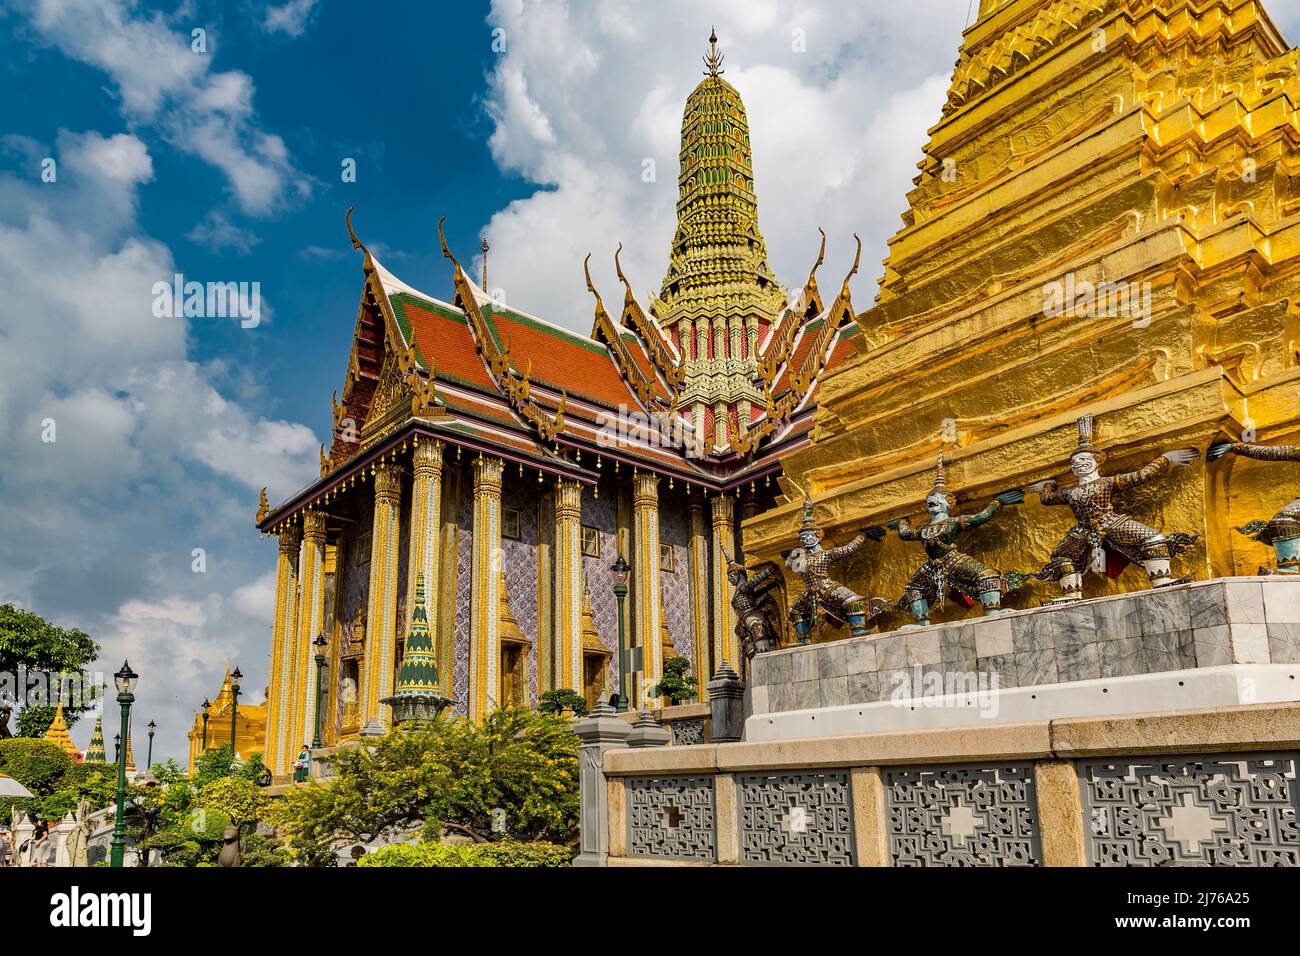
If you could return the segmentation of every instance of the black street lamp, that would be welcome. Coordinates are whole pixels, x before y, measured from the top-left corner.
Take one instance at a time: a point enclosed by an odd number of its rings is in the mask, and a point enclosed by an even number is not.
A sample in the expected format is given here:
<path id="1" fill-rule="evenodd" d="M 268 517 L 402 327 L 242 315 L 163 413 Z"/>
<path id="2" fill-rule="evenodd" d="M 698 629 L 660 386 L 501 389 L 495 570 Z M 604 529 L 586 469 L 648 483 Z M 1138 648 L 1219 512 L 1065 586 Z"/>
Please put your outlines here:
<path id="1" fill-rule="evenodd" d="M 230 746 L 232 753 L 232 757 L 237 754 L 236 747 L 236 723 L 238 698 L 240 693 L 240 687 L 239 682 L 242 678 L 242 674 L 237 666 L 231 675 L 232 685 L 232 700 L 230 734 Z"/>
<path id="2" fill-rule="evenodd" d="M 152 766 L 152 751 L 153 741 L 157 727 L 156 723 L 152 719 L 148 725 L 148 745 L 146 767 L 148 771 Z"/>
<path id="3" fill-rule="evenodd" d="M 118 778 L 114 831 L 111 844 L 110 867 L 119 868 L 123 867 L 125 842 L 124 807 L 126 796 L 126 753 L 121 745 L 122 739 L 126 737 L 129 731 L 129 714 L 131 705 L 135 700 L 133 692 L 138 675 L 130 669 L 129 662 L 124 661 L 121 670 L 114 675 L 115 683 L 118 693 L 117 698 L 121 713 L 121 733 L 116 737 Z"/>
<path id="4" fill-rule="evenodd" d="M 202 706 L 202 724 L 203 728 L 202 747 L 202 752 L 206 753 L 208 749 L 208 724 L 210 711 L 212 706 L 209 700 L 205 697 Z"/>
<path id="5" fill-rule="evenodd" d="M 617 710 L 621 712 L 627 712 L 630 693 L 625 645 L 624 603 L 628 590 L 627 585 L 631 569 L 621 553 L 611 568 L 615 582 L 613 588 L 618 604 L 619 675 L 619 685 L 620 691 Z"/>
<path id="6" fill-rule="evenodd" d="M 322 633 L 312 642 L 316 650 L 315 661 L 317 668 L 317 680 L 314 736 L 312 746 L 314 750 L 322 747 L 323 701 L 324 690 L 323 675 L 326 659 L 325 654 L 327 642 Z"/>

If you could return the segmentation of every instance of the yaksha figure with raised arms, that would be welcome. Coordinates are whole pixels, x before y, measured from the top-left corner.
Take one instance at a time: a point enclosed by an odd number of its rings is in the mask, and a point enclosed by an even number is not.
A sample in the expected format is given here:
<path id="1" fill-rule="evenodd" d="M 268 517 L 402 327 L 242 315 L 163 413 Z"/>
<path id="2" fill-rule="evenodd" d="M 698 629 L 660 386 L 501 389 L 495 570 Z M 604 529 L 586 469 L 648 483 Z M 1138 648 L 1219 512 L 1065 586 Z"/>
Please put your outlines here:
<path id="1" fill-rule="evenodd" d="M 1195 542 L 1198 536 L 1178 533 L 1167 536 L 1114 509 L 1113 494 L 1147 483 L 1175 466 L 1189 466 L 1199 455 L 1194 449 L 1168 450 L 1138 470 L 1103 477 L 1098 469 L 1103 456 L 1093 443 L 1094 416 L 1088 415 L 1077 420 L 1078 444 L 1069 461 L 1078 482 L 1074 487 L 1062 489 L 1053 481 L 1035 483 L 1028 490 L 1039 494 L 1043 505 L 1069 505 L 1078 521 L 1052 553 L 1050 563 L 1037 575 L 1040 579 L 1057 581 L 1061 589 L 1060 601 L 1077 601 L 1082 595 L 1082 574 L 1091 565 L 1090 553 L 1099 548 L 1107 554 L 1106 573 L 1113 579 L 1131 562 L 1143 565 L 1154 588 L 1179 583 L 1171 574 L 1171 560 Z"/>
<path id="2" fill-rule="evenodd" d="M 1260 567 L 1260 575 L 1285 574 L 1300 574 L 1300 497 L 1284 506 L 1270 521 L 1254 521 L 1238 529 L 1261 543 L 1272 546 L 1276 554 L 1277 570 Z M 1256 460 L 1274 462 L 1300 462 L 1300 445 L 1265 445 L 1242 442 L 1223 442 L 1212 445 L 1206 455 L 1209 460 L 1214 461 L 1229 453 Z"/>
<path id="3" fill-rule="evenodd" d="M 940 453 L 932 491 L 926 496 L 925 506 L 932 518 L 928 524 L 914 529 L 904 518 L 890 523 L 902 540 L 921 542 L 928 559 L 907 583 L 903 598 L 896 605 L 897 610 L 910 610 L 919 626 L 929 625 L 929 610 L 936 605 L 942 608 L 948 595 L 967 608 L 980 604 L 987 615 L 1000 612 L 1002 593 L 1020 588 L 1026 580 L 1026 576 L 1015 571 L 1005 576 L 957 548 L 956 541 L 964 531 L 986 524 L 1004 506 L 1017 505 L 1024 501 L 1024 493 L 1017 489 L 1001 492 L 984 510 L 972 515 L 950 515 L 951 499 L 947 492 L 943 458 Z"/>
<path id="4" fill-rule="evenodd" d="M 736 617 L 735 632 L 743 652 L 746 662 L 756 654 L 777 649 L 779 641 L 773 627 L 761 609 L 760 602 L 763 595 L 770 589 L 777 570 L 775 566 L 769 565 L 750 578 L 744 563 L 734 560 L 723 548 L 727 563 L 727 578 L 733 589 L 733 594 L 730 602 Z"/>
<path id="5" fill-rule="evenodd" d="M 891 604 L 883 598 L 873 598 L 869 603 L 849 588 L 831 579 L 828 573 L 831 565 L 856 553 L 868 538 L 878 542 L 884 535 L 884 528 L 869 528 L 844 545 L 829 549 L 821 548 L 823 531 L 815 524 L 812 498 L 805 492 L 803 521 L 799 535 L 800 546 L 784 554 L 786 566 L 803 580 L 804 589 L 790 606 L 789 615 L 800 643 L 808 642 L 819 611 L 824 610 L 837 620 L 848 624 L 853 637 L 865 636 L 869 631 L 870 622 Z"/>

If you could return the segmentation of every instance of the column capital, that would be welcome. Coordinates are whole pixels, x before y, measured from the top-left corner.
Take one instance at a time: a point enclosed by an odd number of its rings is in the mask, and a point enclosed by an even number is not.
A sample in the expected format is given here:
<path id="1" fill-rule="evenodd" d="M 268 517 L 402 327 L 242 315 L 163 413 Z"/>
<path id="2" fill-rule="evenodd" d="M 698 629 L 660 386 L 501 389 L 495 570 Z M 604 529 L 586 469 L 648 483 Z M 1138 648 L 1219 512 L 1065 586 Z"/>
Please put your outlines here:
<path id="1" fill-rule="evenodd" d="M 556 483 L 555 513 L 557 522 L 565 519 L 578 520 L 581 514 L 581 484 L 576 480 L 561 478 Z"/>
<path id="2" fill-rule="evenodd" d="M 658 488 L 660 480 L 659 476 L 652 472 L 639 472 L 634 476 L 633 485 L 634 492 L 633 503 L 635 508 L 657 507 L 658 501 Z"/>
<path id="3" fill-rule="evenodd" d="M 496 457 L 479 455 L 473 460 L 473 468 L 475 488 L 476 493 L 494 494 L 499 497 L 501 491 L 504 462 Z"/>
<path id="4" fill-rule="evenodd" d="M 732 526 L 734 519 L 734 497 L 726 492 L 721 492 L 711 496 L 712 514 L 712 521 L 715 526 Z"/>
<path id="5" fill-rule="evenodd" d="M 401 492 L 402 466 L 395 462 L 386 462 L 375 466 L 374 473 L 375 496 L 377 500 L 382 498 L 400 502 Z"/>
<path id="6" fill-rule="evenodd" d="M 303 537 L 310 543 L 322 543 L 326 535 L 327 514 L 321 511 L 309 510 L 303 513 Z"/>
<path id="7" fill-rule="evenodd" d="M 279 534 L 279 553 L 289 556 L 296 556 L 301 542 L 301 534 L 297 523 L 293 523 Z"/>
<path id="8" fill-rule="evenodd" d="M 442 441 L 426 436 L 418 436 L 415 441 L 412 459 L 414 473 L 416 478 L 436 479 L 440 474 L 443 464 L 444 445 Z"/>

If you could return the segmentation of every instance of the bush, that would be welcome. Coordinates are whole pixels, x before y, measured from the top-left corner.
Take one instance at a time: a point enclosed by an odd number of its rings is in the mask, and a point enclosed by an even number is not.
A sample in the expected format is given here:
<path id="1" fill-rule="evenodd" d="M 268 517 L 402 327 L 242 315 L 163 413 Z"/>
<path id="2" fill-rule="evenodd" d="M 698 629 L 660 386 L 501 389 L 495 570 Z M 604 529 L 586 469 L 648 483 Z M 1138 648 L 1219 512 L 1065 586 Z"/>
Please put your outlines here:
<path id="1" fill-rule="evenodd" d="M 686 675 L 692 663 L 684 657 L 676 657 L 663 662 L 663 678 L 650 691 L 650 696 L 668 699 L 671 702 L 675 703 L 687 700 L 694 696 L 698 685 L 697 678 Z"/>
<path id="2" fill-rule="evenodd" d="M 333 757 L 334 774 L 328 787 L 314 782 L 294 788 L 270 808 L 271 821 L 287 834 L 298 863 L 334 866 L 334 848 L 339 842 L 368 843 L 378 835 L 423 826 L 426 834 L 435 835 L 442 823 L 456 824 L 486 838 L 504 813 L 505 832 L 524 840 L 562 843 L 573 838 L 578 819 L 578 741 L 566 720 L 524 709 L 508 708 L 495 711 L 480 725 L 457 719 L 439 721 L 423 729 L 396 729 L 368 746 L 344 750 Z"/>
<path id="3" fill-rule="evenodd" d="M 193 808 L 211 811 L 219 811 L 227 815 L 235 825 L 255 824 L 261 817 L 269 801 L 260 788 L 250 781 L 233 778 L 225 778 L 212 781 L 201 788 L 194 799 Z"/>
<path id="4" fill-rule="evenodd" d="M 414 845 L 391 845 L 360 858 L 357 865 L 361 867 L 537 867 L 552 868 L 570 866 L 573 853 L 568 847 L 551 843 L 535 842 L 502 841 L 498 843 L 489 843 L 458 845 L 445 845 L 438 843 L 425 843 Z"/>

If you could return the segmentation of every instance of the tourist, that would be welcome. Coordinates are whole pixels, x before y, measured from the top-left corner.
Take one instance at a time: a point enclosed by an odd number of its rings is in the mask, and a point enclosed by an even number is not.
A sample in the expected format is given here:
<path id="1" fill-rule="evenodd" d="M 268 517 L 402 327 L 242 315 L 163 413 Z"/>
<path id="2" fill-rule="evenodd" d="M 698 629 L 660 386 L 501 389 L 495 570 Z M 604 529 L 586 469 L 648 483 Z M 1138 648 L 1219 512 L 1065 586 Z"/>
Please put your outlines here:
<path id="1" fill-rule="evenodd" d="M 12 853 L 12 840 L 8 828 L 0 828 L 0 868 L 9 867 Z"/>
<path id="2" fill-rule="evenodd" d="M 29 858 L 31 865 L 38 867 L 47 867 L 52 860 L 53 844 L 49 836 L 49 822 L 41 818 L 37 823 L 31 840 Z"/>

